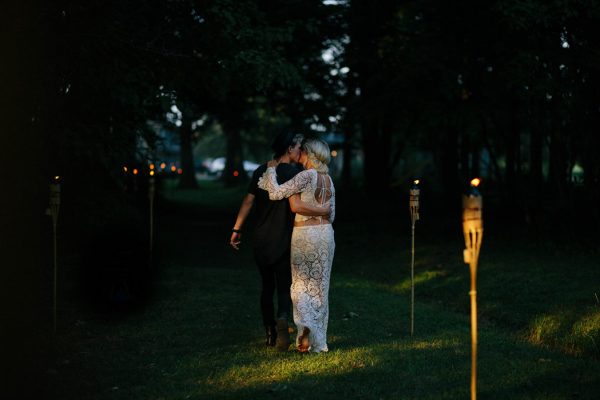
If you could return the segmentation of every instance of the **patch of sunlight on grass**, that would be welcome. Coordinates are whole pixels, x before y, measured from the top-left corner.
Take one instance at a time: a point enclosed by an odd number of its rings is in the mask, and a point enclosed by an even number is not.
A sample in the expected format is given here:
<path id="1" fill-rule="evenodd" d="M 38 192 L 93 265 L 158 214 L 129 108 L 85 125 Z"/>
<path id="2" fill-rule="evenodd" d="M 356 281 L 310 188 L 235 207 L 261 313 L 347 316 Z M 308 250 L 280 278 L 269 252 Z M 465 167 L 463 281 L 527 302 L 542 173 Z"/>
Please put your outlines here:
<path id="1" fill-rule="evenodd" d="M 565 311 L 558 311 L 552 314 L 548 314 L 537 317 L 530 326 L 528 337 L 529 341 L 538 345 L 543 345 L 552 344 L 561 348 L 568 353 L 575 354 L 580 354 L 584 352 L 594 353 L 598 354 L 599 350 L 600 328 L 600 311 L 595 310 L 577 319 L 576 320 L 572 313 Z"/>
<path id="2" fill-rule="evenodd" d="M 532 323 L 530 327 L 529 338 L 533 343 L 539 344 L 543 343 L 543 342 L 546 337 L 555 335 L 559 331 L 561 323 L 560 319 L 558 315 L 542 315 L 544 316 L 537 317 Z"/>
<path id="3" fill-rule="evenodd" d="M 446 275 L 446 273 L 442 271 L 425 271 L 415 275 L 414 280 L 415 285 L 422 284 L 431 280 L 438 277 L 442 277 Z M 392 288 L 395 291 L 403 292 L 407 291 L 411 289 L 411 281 L 410 277 L 394 285 Z"/>
<path id="4" fill-rule="evenodd" d="M 349 278 L 341 274 L 339 274 L 339 279 L 334 280 L 332 279 L 331 285 L 337 288 L 363 289 L 372 289 L 379 286 L 367 280 L 362 279 L 364 280 Z"/>
<path id="5" fill-rule="evenodd" d="M 577 339 L 578 342 L 586 343 L 586 342 L 590 344 L 591 349 L 598 353 L 600 350 L 600 311 L 597 310 L 587 315 L 583 316 L 583 318 L 573 325 L 572 332 L 573 336 Z"/>
<path id="6" fill-rule="evenodd" d="M 374 353 L 375 349 L 365 348 L 356 348 L 349 351 L 341 351 L 337 350 L 327 353 L 302 355 L 294 353 L 287 353 L 282 357 L 258 362 L 233 365 L 222 373 L 211 378 L 211 383 L 222 390 L 228 387 L 237 390 L 241 387 L 257 387 L 291 379 L 300 375 L 307 376 L 334 376 L 346 373 L 354 369 L 368 366 L 372 367 L 378 365 L 378 358 Z"/>
<path id="7" fill-rule="evenodd" d="M 407 344 L 409 348 L 417 350 L 423 350 L 440 349 L 448 347 L 454 347 L 460 344 L 457 340 L 448 341 L 450 340 L 434 339 L 436 340 L 424 341 L 416 341 Z"/>
<path id="8" fill-rule="evenodd" d="M 391 359 L 402 359 L 406 353 L 415 350 L 437 350 L 449 347 L 455 347 L 459 343 L 455 340 L 434 339 L 429 341 L 424 340 L 380 343 L 362 347 L 357 347 L 347 350 L 334 350 L 327 353 L 302 355 L 294 352 L 284 353 L 270 359 L 261 359 L 253 362 L 247 359 L 232 365 L 223 370 L 216 371 L 208 378 L 197 382 L 211 392 L 222 394 L 226 392 L 235 392 L 241 389 L 258 389 L 280 384 L 286 384 L 301 376 L 317 378 L 330 378 L 348 375 L 364 368 L 383 368 L 388 365 Z"/>

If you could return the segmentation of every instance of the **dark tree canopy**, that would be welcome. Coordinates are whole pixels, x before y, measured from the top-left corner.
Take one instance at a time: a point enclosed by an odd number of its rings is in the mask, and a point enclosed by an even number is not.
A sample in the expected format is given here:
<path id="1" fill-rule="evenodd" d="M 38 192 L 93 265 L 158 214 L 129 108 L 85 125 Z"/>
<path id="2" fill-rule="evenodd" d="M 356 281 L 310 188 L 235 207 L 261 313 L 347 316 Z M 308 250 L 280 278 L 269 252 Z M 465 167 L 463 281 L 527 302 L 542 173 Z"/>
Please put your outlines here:
<path id="1" fill-rule="evenodd" d="M 182 114 L 179 131 L 184 187 L 195 184 L 192 147 L 197 136 L 193 123 L 202 117 L 219 125 L 225 137 L 227 162 L 222 179 L 230 185 L 242 182 L 244 153 L 249 146 L 267 146 L 272 133 L 283 127 L 307 133 L 332 132 L 343 135 L 343 183 L 360 188 L 394 191 L 414 177 L 425 174 L 433 191 L 455 199 L 464 181 L 479 174 L 509 202 L 514 191 L 526 192 L 526 209 L 563 208 L 581 194 L 590 204 L 599 199 L 598 184 L 600 168 L 596 152 L 598 137 L 593 133 L 599 119 L 597 83 L 600 48 L 598 41 L 599 1 L 468 1 L 457 4 L 434 0 L 407 1 L 250 1 L 215 0 L 205 1 L 39 2 L 16 7 L 19 18 L 12 18 L 13 49 L 22 89 L 13 99 L 19 110 L 12 115 L 24 132 L 38 135 L 43 169 L 85 186 L 92 176 L 108 185 L 120 177 L 120 166 L 135 159 L 140 137 L 153 149 L 156 140 L 146 122 L 165 120 L 164 115 L 176 103 Z M 357 161 L 362 170 L 351 167 Z M 8 69 L 3 75 L 10 81 Z"/>

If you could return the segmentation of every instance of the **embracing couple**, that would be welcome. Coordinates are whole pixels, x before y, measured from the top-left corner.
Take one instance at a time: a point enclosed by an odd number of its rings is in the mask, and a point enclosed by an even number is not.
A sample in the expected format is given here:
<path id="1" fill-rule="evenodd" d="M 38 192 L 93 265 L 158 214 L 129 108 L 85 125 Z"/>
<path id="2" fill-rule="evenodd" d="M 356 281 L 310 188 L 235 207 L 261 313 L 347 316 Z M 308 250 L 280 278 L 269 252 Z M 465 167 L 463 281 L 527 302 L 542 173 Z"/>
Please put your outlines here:
<path id="1" fill-rule="evenodd" d="M 239 211 L 230 240 L 231 246 L 238 250 L 241 242 L 242 227 L 252 207 L 256 215 L 256 225 L 253 237 L 254 256 L 262 279 L 262 287 L 260 303 L 263 321 L 266 331 L 266 344 L 286 352 L 290 344 L 288 325 L 289 311 L 293 307 L 293 319 L 297 329 L 296 346 L 299 352 L 327 352 L 327 331 L 329 311 L 328 299 L 330 276 L 335 247 L 334 232 L 331 224 L 335 217 L 335 189 L 331 178 L 328 174 L 330 151 L 327 143 L 319 139 L 304 139 L 302 135 L 282 131 L 275 139 L 272 145 L 274 159 L 256 169 Z M 276 315 L 273 301 L 275 290 L 277 294 L 277 311 Z"/>

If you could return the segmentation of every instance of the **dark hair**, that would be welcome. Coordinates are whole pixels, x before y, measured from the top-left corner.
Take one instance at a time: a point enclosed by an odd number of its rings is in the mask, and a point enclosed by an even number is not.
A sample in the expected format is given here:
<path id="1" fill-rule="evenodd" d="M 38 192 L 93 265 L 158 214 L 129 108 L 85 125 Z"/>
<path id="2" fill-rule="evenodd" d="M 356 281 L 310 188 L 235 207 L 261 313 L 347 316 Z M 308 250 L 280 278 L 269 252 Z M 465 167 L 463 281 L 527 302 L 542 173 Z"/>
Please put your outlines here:
<path id="1" fill-rule="evenodd" d="M 278 158 L 285 154 L 289 146 L 293 146 L 298 143 L 302 140 L 302 136 L 296 133 L 289 131 L 281 131 L 275 138 L 271 146 L 271 147 L 274 152 L 274 158 Z"/>

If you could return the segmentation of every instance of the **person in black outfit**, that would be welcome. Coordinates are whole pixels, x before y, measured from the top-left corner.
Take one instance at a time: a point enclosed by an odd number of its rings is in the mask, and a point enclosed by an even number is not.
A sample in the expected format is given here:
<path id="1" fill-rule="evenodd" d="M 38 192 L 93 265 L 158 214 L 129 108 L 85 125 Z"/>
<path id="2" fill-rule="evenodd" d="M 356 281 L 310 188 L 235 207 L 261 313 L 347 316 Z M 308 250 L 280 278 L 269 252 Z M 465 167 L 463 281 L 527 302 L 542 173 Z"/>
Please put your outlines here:
<path id="1" fill-rule="evenodd" d="M 267 192 L 258 188 L 258 181 L 268 167 L 264 163 L 254 171 L 247 193 L 242 202 L 230 239 L 230 245 L 238 251 L 241 243 L 242 227 L 253 206 L 257 218 L 253 238 L 254 257 L 262 279 L 262 288 L 260 302 L 262 317 L 266 332 L 266 346 L 275 346 L 280 351 L 287 351 L 290 344 L 288 321 L 291 305 L 290 291 L 291 281 L 290 246 L 295 212 L 311 216 L 329 215 L 329 208 L 311 206 L 301 201 L 299 195 L 276 201 L 271 201 Z M 278 183 L 282 184 L 295 176 L 302 168 L 298 163 L 300 156 L 300 147 L 304 136 L 282 131 L 275 139 L 272 145 L 275 159 L 280 161 L 276 171 Z M 277 291 L 277 310 L 276 317 L 273 301 L 275 291 Z"/>

